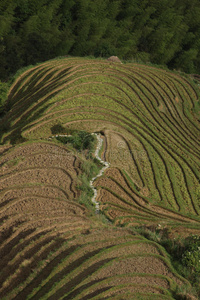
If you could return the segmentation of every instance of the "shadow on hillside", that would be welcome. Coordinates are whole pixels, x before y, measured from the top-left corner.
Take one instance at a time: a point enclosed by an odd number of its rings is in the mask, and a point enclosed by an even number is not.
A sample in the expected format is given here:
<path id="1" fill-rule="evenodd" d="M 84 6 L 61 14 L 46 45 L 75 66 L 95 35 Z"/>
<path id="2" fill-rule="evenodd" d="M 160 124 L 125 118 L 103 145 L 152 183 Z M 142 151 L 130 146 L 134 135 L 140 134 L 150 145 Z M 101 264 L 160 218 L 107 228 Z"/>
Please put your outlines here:
<path id="1" fill-rule="evenodd" d="M 55 72 L 55 70 L 54 70 L 49 74 L 36 86 L 36 84 L 39 80 L 39 79 L 43 77 L 46 71 L 41 72 L 37 75 L 35 77 L 28 86 L 28 88 L 23 91 L 19 91 L 13 98 L 12 96 L 20 87 L 20 86 L 26 77 L 21 79 L 22 80 L 17 83 L 16 84 L 8 97 L 7 104 L 10 106 L 17 101 L 18 98 L 21 99 L 25 97 L 29 97 L 35 93 L 37 94 L 32 98 L 29 100 L 34 100 L 30 102 L 38 101 L 37 100 L 42 97 L 38 96 L 41 92 L 38 90 L 42 89 L 43 93 L 40 95 L 44 95 L 51 91 L 56 87 L 61 84 L 60 81 L 61 80 L 66 76 L 66 74 L 70 69 L 71 68 L 66 68 L 68 69 L 63 70 L 59 75 L 54 81 L 51 86 L 46 86 L 44 89 L 43 87 L 48 81 Z"/>
<path id="2" fill-rule="evenodd" d="M 48 81 L 55 72 L 55 70 L 46 76 L 45 80 L 42 80 L 36 87 L 35 85 L 44 74 L 40 74 L 33 80 L 25 91 L 20 93 L 20 91 L 15 97 L 9 96 L 7 104 L 11 110 L 12 106 L 12 103 L 16 103 L 13 109 L 7 113 L 1 121 L 2 121 L 0 136 L 2 138 L 3 134 L 11 130 L 15 130 L 7 136 L 3 141 L 3 143 L 9 141 L 14 144 L 15 144 L 17 140 L 22 140 L 21 133 L 26 125 L 26 129 L 33 127 L 27 125 L 35 121 L 44 115 L 44 113 L 49 106 L 48 101 L 58 94 L 60 91 L 52 92 L 60 86 L 68 81 L 68 79 L 64 80 L 66 74 L 70 69 L 69 67 L 61 72 L 58 77 L 54 78 L 53 82 L 49 83 Z M 19 117 L 19 119 L 12 128 L 11 123 Z M 17 103 L 18 99 L 22 99 L 26 99 L 20 104 Z M 35 105 L 33 108 L 26 112 L 31 105 Z M 25 112 L 22 118 L 20 118 L 20 113 Z M 46 98 L 40 102 L 39 102 L 42 97 Z M 47 97 L 44 97 L 48 94 L 51 94 Z M 43 86 L 47 84 L 46 88 Z M 14 89 L 11 94 L 14 93 Z M 41 109 L 41 105 L 44 105 Z"/>
<path id="3" fill-rule="evenodd" d="M 31 262 L 20 269 L 20 274 L 12 280 L 11 280 L 9 284 L 3 291 L 0 296 L 6 298 L 6 295 L 24 283 L 28 277 L 32 275 L 34 271 L 37 271 L 37 276 L 33 278 L 29 285 L 25 286 L 25 288 L 21 291 L 19 290 L 16 294 L 15 299 L 26 299 L 27 297 L 33 289 L 39 287 L 43 279 L 45 279 L 53 270 L 64 258 L 72 253 L 76 248 L 69 248 L 66 250 L 61 252 L 61 254 L 51 261 L 50 258 L 51 254 L 61 247 L 66 243 L 66 240 L 60 237 L 48 236 L 46 238 L 44 232 L 41 232 L 39 237 L 38 234 L 36 239 L 33 247 L 29 250 L 26 251 L 26 260 Z M 16 271 L 20 265 L 21 261 L 17 260 L 15 265 L 9 266 L 9 263 L 5 268 L 5 274 L 8 276 Z M 29 245 L 19 241 L 19 246 L 21 245 L 20 252 Z M 46 262 L 50 260 L 50 263 L 46 263 L 46 265 L 43 269 L 40 268 L 41 264 Z M 37 242 L 37 238 L 41 240 L 41 237 L 43 237 L 42 242 Z M 34 232 L 32 229 L 29 233 L 30 234 Z M 22 256 L 22 263 L 24 259 Z M 15 244 L 17 246 L 17 240 Z M 36 259 L 32 259 L 33 256 Z M 39 270 L 42 269 L 42 271 Z"/>
<path id="4" fill-rule="evenodd" d="M 51 133 L 54 134 L 64 134 L 71 135 L 75 133 L 77 133 L 80 131 L 76 129 L 72 129 L 64 127 L 60 124 L 57 124 L 51 127 Z"/>
<path id="5" fill-rule="evenodd" d="M 6 144 L 8 142 L 12 144 L 12 145 L 17 144 L 23 143 L 23 142 L 27 141 L 27 139 L 23 137 L 22 138 L 21 132 L 22 131 L 17 129 L 13 131 L 7 136 L 8 137 L 3 138 L 2 144 Z M 5 132 L 1 133 L 0 134 L 0 138 L 2 138 L 2 137 Z"/>
<path id="6" fill-rule="evenodd" d="M 51 133 L 53 134 L 57 134 L 66 133 L 66 128 L 65 128 L 60 124 L 58 124 L 51 127 Z"/>
<path id="7" fill-rule="evenodd" d="M 4 139 L 3 137 L 3 143 L 9 142 L 12 144 L 18 144 L 28 140 L 26 138 L 22 137 L 23 128 L 25 127 L 27 123 L 30 123 L 36 120 L 42 116 L 43 116 L 43 114 L 48 107 L 50 105 L 46 105 L 46 106 L 42 108 L 38 111 L 36 115 L 26 121 L 26 115 L 27 115 L 28 118 L 28 113 L 25 115 L 23 116 L 23 120 L 19 120 L 20 121 L 16 123 L 12 131 L 11 132 L 12 128 L 9 123 L 5 121 L 3 129 L 0 134 L 0 135 L 1 140 L 4 133 L 11 131 Z M 31 126 L 27 126 L 26 129 L 32 128 L 31 127 Z M 22 123 L 17 126 L 17 123 L 21 123 L 20 122 Z"/>

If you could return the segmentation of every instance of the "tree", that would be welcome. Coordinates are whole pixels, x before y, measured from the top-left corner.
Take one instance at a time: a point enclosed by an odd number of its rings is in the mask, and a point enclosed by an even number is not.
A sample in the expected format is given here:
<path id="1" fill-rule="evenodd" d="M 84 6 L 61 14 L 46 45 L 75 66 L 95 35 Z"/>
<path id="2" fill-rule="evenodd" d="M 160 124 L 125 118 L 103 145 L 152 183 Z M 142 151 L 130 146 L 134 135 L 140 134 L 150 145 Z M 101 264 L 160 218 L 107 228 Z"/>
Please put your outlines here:
<path id="1" fill-rule="evenodd" d="M 117 55 L 125 59 L 130 59 L 134 58 L 159 64 L 166 64 L 171 68 L 175 67 L 188 72 L 200 72 L 200 0 L 101 0 L 31 0 L 0 0 L 0 79 L 6 79 L 22 66 L 50 59 L 56 56 L 69 54 L 81 56 L 87 55 L 106 56 Z"/>

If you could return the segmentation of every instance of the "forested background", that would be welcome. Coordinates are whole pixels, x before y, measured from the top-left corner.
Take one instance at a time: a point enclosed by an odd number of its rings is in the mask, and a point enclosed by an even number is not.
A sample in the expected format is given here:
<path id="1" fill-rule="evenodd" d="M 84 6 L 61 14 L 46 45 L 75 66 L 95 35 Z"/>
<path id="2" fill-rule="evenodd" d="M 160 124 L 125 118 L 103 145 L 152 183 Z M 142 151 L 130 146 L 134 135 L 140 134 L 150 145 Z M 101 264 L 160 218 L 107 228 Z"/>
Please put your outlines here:
<path id="1" fill-rule="evenodd" d="M 21 67 L 62 55 L 106 57 L 116 55 L 122 59 L 139 61 L 165 65 L 172 69 L 175 68 L 190 73 L 200 73 L 200 0 L 194 0 L 0 0 L 0 80 L 5 81 Z"/>

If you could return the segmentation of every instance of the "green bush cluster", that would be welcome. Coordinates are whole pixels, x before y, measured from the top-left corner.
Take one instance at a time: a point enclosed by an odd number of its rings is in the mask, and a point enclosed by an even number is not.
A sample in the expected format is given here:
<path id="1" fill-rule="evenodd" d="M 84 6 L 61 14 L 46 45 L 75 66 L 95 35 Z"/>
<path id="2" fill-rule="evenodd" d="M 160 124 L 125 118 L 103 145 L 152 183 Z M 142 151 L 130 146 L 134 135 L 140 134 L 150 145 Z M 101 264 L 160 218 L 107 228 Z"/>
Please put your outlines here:
<path id="1" fill-rule="evenodd" d="M 158 243 L 165 248 L 166 251 L 170 254 L 172 263 L 177 272 L 184 277 L 190 282 L 192 286 L 188 287 L 189 286 L 182 286 L 175 292 L 183 294 L 183 293 L 187 294 L 188 292 L 194 294 L 196 298 L 196 296 L 200 297 L 200 235 L 191 235 L 186 238 L 175 238 L 173 239 L 169 237 L 170 232 L 170 228 L 164 228 L 160 225 L 161 226 L 152 226 L 151 228 L 143 227 L 138 227 L 134 228 L 134 231 L 142 235 L 146 238 L 150 240 Z M 187 299 L 182 297 L 177 299 Z M 186 290 L 183 291 L 182 288 Z"/>
<path id="2" fill-rule="evenodd" d="M 71 143 L 74 148 L 80 151 L 85 150 L 85 149 L 92 150 L 93 148 L 95 139 L 94 136 L 89 133 L 85 131 L 74 132 L 71 136 L 61 137 L 63 136 L 58 136 L 57 139 L 58 140 L 65 144 L 67 143 Z"/>
<path id="3" fill-rule="evenodd" d="M 200 274 L 200 236 L 194 235 L 192 235 L 188 240 L 188 245 L 186 246 L 186 250 L 183 252 L 181 262 L 182 260 L 182 264 L 189 268 L 194 272 L 196 272 Z"/>

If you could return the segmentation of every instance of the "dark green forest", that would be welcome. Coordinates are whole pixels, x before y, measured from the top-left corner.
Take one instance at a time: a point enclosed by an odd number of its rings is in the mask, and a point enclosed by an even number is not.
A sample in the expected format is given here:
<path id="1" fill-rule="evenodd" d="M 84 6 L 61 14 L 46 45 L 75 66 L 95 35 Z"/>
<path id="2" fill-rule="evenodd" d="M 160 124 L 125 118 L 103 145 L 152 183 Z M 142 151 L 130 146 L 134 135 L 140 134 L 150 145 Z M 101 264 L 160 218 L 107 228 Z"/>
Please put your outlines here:
<path id="1" fill-rule="evenodd" d="M 0 79 L 5 82 L 21 67 L 40 62 L 59 56 L 71 55 L 78 56 L 108 57 L 116 54 L 120 59 L 164 65 L 171 69 L 177 69 L 189 73 L 200 73 L 200 0 L 194 0 L 71 0 L 0 0 Z"/>

